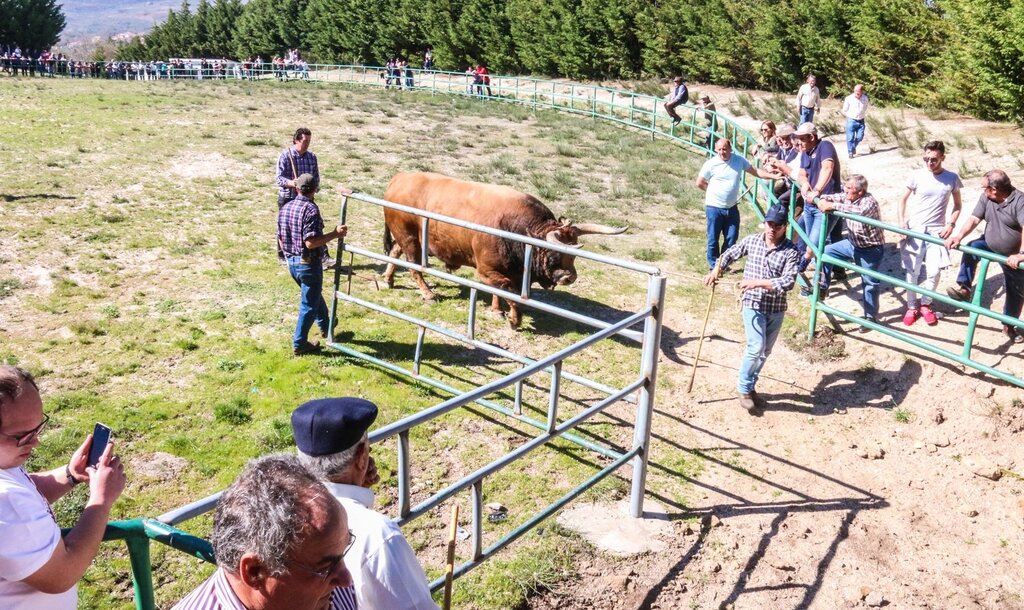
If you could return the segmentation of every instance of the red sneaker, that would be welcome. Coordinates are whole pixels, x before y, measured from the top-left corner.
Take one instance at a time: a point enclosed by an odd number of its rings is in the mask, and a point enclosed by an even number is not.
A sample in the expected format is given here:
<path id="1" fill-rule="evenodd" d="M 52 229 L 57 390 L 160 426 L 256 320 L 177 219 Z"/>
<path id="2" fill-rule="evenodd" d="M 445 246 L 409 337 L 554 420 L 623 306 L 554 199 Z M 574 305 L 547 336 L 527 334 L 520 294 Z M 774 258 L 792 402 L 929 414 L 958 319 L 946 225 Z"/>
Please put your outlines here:
<path id="1" fill-rule="evenodd" d="M 927 325 L 932 326 L 937 325 L 938 319 L 936 315 L 929 305 L 922 304 L 920 307 L 920 315 L 925 321 Z"/>
<path id="2" fill-rule="evenodd" d="M 905 314 L 903 318 L 903 324 L 907 326 L 912 326 L 917 320 L 920 315 L 919 309 L 908 309 Z M 934 314 L 932 314 L 933 318 L 934 320 Z M 922 311 L 924 308 L 922 306 Z"/>

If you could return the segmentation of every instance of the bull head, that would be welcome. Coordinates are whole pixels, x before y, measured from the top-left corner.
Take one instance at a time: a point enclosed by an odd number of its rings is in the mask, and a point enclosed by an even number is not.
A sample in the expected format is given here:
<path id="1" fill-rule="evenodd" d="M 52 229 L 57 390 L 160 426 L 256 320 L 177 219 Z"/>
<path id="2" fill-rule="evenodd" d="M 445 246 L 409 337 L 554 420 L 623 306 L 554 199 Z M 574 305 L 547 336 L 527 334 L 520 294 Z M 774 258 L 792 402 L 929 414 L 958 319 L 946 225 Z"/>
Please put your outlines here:
<path id="1" fill-rule="evenodd" d="M 575 256 L 550 251 L 539 257 L 540 269 L 541 273 L 536 278 L 539 283 L 546 288 L 558 285 L 570 285 L 576 280 L 576 271 L 574 265 Z M 591 234 L 617 235 L 625 232 L 629 227 L 618 228 L 595 224 L 586 223 L 574 226 L 568 219 L 560 218 L 558 226 L 545 233 L 545 241 L 573 248 L 581 248 L 577 238 L 582 235 Z"/>

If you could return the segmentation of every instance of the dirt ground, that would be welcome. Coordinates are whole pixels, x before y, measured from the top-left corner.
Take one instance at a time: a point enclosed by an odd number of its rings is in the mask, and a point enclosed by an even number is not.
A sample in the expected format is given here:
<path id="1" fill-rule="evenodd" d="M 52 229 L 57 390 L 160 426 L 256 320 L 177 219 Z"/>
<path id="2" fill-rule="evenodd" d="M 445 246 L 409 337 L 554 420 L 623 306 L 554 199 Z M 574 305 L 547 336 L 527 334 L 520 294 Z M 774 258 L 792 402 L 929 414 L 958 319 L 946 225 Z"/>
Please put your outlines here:
<path id="1" fill-rule="evenodd" d="M 744 341 L 736 308 L 719 306 L 712 315 L 693 393 L 685 392 L 704 312 L 667 310 L 659 376 L 669 378 L 668 390 L 659 391 L 654 426 L 653 469 L 664 456 L 679 452 L 703 456 L 709 466 L 692 481 L 693 494 L 682 504 L 672 503 L 649 487 L 649 497 L 661 503 L 673 520 L 666 551 L 622 558 L 599 552 L 579 563 L 575 576 L 533 599 L 530 608 L 619 608 L 626 609 L 729 608 L 740 609 L 841 608 L 1024 609 L 1024 477 L 1024 390 L 870 332 L 844 332 L 841 325 L 818 319 L 827 344 L 841 343 L 846 356 L 826 362 L 780 339 L 757 388 L 766 405 L 750 415 L 736 401 L 735 376 Z M 1015 181 L 1024 181 L 1015 153 L 1024 146 L 1017 129 L 963 118 L 935 121 L 909 111 L 871 110 L 902 114 L 948 144 L 946 168 L 971 167 L 963 194 L 965 220 L 980 195 L 979 176 L 990 168 L 1004 168 Z M 857 159 L 847 160 L 843 135 L 833 137 L 847 172 L 865 174 L 887 220 L 895 220 L 897 200 L 911 171 L 921 166 L 920 155 L 903 157 L 897 147 L 884 145 L 869 131 Z M 1024 348 L 1004 343 L 998 324 L 986 322 L 976 336 L 974 355 L 1024 376 Z M 967 315 L 942 305 L 943 318 L 935 328 L 919 322 L 910 330 L 917 336 L 957 350 L 962 343 Z M 890 289 L 883 295 L 881 322 L 900 328 L 905 296 Z M 854 279 L 828 302 L 859 316 L 859 282 Z M 974 142 L 979 136 L 990 142 L 987 150 L 949 146 L 955 136 Z M 726 108 L 731 91 L 700 86 L 717 97 L 719 109 Z M 999 272 L 992 270 L 993 303 L 1002 305 Z M 722 305 L 736 298 L 727 281 L 719 289 L 717 299 Z M 956 267 L 945 270 L 940 291 L 954 280 Z M 894 243 L 884 267 L 898 269 Z M 826 101 L 825 114 L 839 113 L 839 101 Z M 791 304 L 790 314 L 802 317 L 804 308 Z"/>

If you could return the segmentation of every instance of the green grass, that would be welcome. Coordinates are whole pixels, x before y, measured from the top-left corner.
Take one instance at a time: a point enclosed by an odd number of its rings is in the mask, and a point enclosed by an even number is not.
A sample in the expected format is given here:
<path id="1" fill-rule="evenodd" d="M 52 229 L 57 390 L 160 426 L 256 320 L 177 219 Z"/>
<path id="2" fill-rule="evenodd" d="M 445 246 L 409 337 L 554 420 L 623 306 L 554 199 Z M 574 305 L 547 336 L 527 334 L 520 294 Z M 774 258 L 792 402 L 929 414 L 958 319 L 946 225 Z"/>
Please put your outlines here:
<path id="1" fill-rule="evenodd" d="M 297 295 L 293 281 L 274 259 L 275 194 L 270 182 L 278 153 L 299 123 L 311 127 L 324 179 L 318 201 L 329 224 L 339 216 L 341 185 L 380 197 L 393 174 L 414 167 L 514 186 L 538 196 L 560 217 L 632 227 L 623 237 L 586 236 L 586 248 L 615 256 L 652 261 L 667 271 L 694 274 L 703 271 L 703 213 L 692 183 L 703 159 L 663 140 L 578 117 L 472 100 L 302 84 L 245 83 L 1 81 L 0 103 L 19 119 L 0 123 L 0 149 L 29 151 L 44 162 L 27 174 L 15 155 L 0 156 L 0 210 L 9 221 L 2 256 L 0 294 L 5 315 L 20 322 L 0 327 L 0 360 L 25 366 L 37 374 L 52 422 L 30 464 L 37 469 L 60 465 L 97 420 L 113 426 L 131 481 L 112 518 L 157 515 L 225 487 L 249 458 L 294 447 L 288 416 L 297 405 L 313 397 L 359 394 L 381 405 L 380 426 L 438 403 L 448 396 L 406 382 L 336 354 L 293 359 L 290 345 Z M 570 573 L 575 555 L 592 552 L 584 542 L 548 523 L 456 582 L 457 608 L 509 609 Z M 412 431 L 413 482 L 423 484 L 418 500 L 523 442 L 535 430 L 509 419 L 494 424 L 463 408 Z M 484 494 L 515 511 L 507 523 L 486 526 L 487 545 L 597 471 L 594 456 L 564 442 L 484 481 Z M 398 290 L 378 292 L 369 278 L 379 269 L 358 260 L 352 293 L 461 329 L 469 312 L 464 292 L 440 283 L 437 304 L 420 301 L 407 274 L 397 275 Z M 410 366 L 416 329 L 365 310 L 341 307 L 338 329 L 355 348 Z M 646 280 L 577 260 L 581 281 L 571 289 L 536 295 L 600 317 L 627 295 L 644 295 Z M 464 390 L 517 369 L 517 365 L 429 338 L 424 350 L 424 371 Z M 127 554 L 121 544 L 106 544 L 80 589 L 83 606 L 102 610 L 126 607 Z M 608 384 L 629 382 L 637 372 L 633 346 L 607 341 L 566 361 L 566 370 L 598 375 Z M 158 606 L 169 607 L 208 573 L 197 561 L 154 544 Z M 538 357 L 584 337 L 585 329 L 528 310 L 516 341 L 527 355 Z M 405 527 L 430 574 L 439 574 L 444 518 L 429 514 Z M 696 457 L 675 458 L 666 450 L 653 456 L 671 467 L 650 472 L 649 485 L 670 497 L 685 498 L 690 485 L 681 476 L 700 468 Z M 348 214 L 351 242 L 379 252 L 382 223 L 379 208 L 352 201 Z M 384 479 L 378 491 L 383 510 L 395 514 L 395 442 L 374 447 Z M 188 463 L 179 475 L 165 480 L 137 477 L 137 468 L 158 452 L 172 453 Z M 527 410 L 543 420 L 549 380 L 539 376 L 525 388 Z M 480 338 L 508 342 L 506 323 L 480 314 Z M 632 435 L 606 417 L 586 423 L 626 447 Z M 85 500 L 78 491 L 55 506 L 62 525 L 72 523 Z M 704 300 L 702 287 L 681 282 L 670 286 L 672 298 Z M 595 494 L 627 494 L 624 479 L 612 477 Z M 565 383 L 567 397 L 587 404 L 594 396 Z M 206 516 L 185 529 L 206 536 L 211 523 Z M 563 418 L 582 407 L 566 398 Z M 491 398 L 509 406 L 511 392 Z M 468 494 L 456 498 L 469 514 Z M 625 406 L 615 415 L 631 418 Z"/>

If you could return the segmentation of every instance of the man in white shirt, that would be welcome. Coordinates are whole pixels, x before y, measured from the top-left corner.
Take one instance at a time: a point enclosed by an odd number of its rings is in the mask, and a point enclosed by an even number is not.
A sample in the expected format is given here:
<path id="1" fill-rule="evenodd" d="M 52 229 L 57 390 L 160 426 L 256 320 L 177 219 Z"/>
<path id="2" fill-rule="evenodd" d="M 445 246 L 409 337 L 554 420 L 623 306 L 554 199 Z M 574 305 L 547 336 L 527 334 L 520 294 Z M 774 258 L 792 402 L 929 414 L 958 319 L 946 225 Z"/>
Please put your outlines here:
<path id="1" fill-rule="evenodd" d="M 359 606 L 366 608 L 386 608 L 390 610 L 438 610 L 432 599 L 423 570 L 397 524 L 386 516 L 373 510 L 374 494 L 369 488 L 380 480 L 372 456 L 367 431 L 378 415 L 377 407 L 369 401 L 358 398 L 329 398 L 306 402 L 292 413 L 292 425 L 300 462 L 322 482 L 344 507 L 355 539 L 354 547 L 345 560 L 351 573 Z"/>
<path id="2" fill-rule="evenodd" d="M 737 241 L 740 222 L 738 203 L 744 173 L 767 179 L 774 179 L 775 175 L 766 170 L 753 167 L 743 156 L 733 154 L 731 142 L 723 137 L 715 145 L 716 156 L 710 158 L 704 163 L 696 181 L 696 186 L 705 192 L 705 208 L 707 223 L 707 249 L 706 254 L 709 271 L 714 269 L 720 253 L 732 247 Z M 724 244 L 719 240 L 724 236 Z"/>
<path id="3" fill-rule="evenodd" d="M 935 140 L 925 144 L 923 157 L 926 167 L 915 171 L 908 180 L 906 189 L 899 202 L 899 222 L 903 228 L 945 239 L 952 233 L 961 211 L 961 191 L 963 184 L 957 174 L 943 168 L 945 153 L 944 142 Z M 907 282 L 935 291 L 938 285 L 940 270 L 950 265 L 948 250 L 943 246 L 908 237 L 903 242 L 901 251 Z M 930 326 L 937 324 L 938 319 L 931 307 L 932 298 L 908 290 L 907 299 L 907 310 L 903 319 L 904 325 L 911 326 L 920 317 Z M 946 214 L 948 203 L 952 197 L 953 207 L 948 219 Z M 922 285 L 920 277 L 923 268 L 926 277 Z"/>
<path id="4" fill-rule="evenodd" d="M 842 110 L 847 119 L 846 128 L 846 133 L 848 156 L 854 159 L 858 144 L 863 141 L 865 133 L 865 116 L 870 102 L 862 84 L 857 84 L 854 88 L 853 93 L 844 99 Z"/>
<path id="5" fill-rule="evenodd" d="M 813 122 L 813 118 L 816 111 L 820 112 L 820 92 L 816 85 L 816 76 L 812 74 L 808 74 L 805 84 L 799 88 L 796 98 L 797 113 L 799 116 L 798 124 Z"/>
<path id="6" fill-rule="evenodd" d="M 113 444 L 109 443 L 95 467 L 86 465 L 92 439 L 90 435 L 74 453 L 68 464 L 46 472 L 29 474 L 24 468 L 48 420 L 36 384 L 29 373 L 17 367 L 0 365 L 0 607 L 4 610 L 74 610 L 77 606 L 77 584 L 96 555 L 109 517 L 111 506 L 123 491 L 126 481 L 121 462 L 112 452 Z M 91 492 L 76 525 L 63 538 L 50 504 L 66 494 L 75 484 L 87 481 Z"/>

